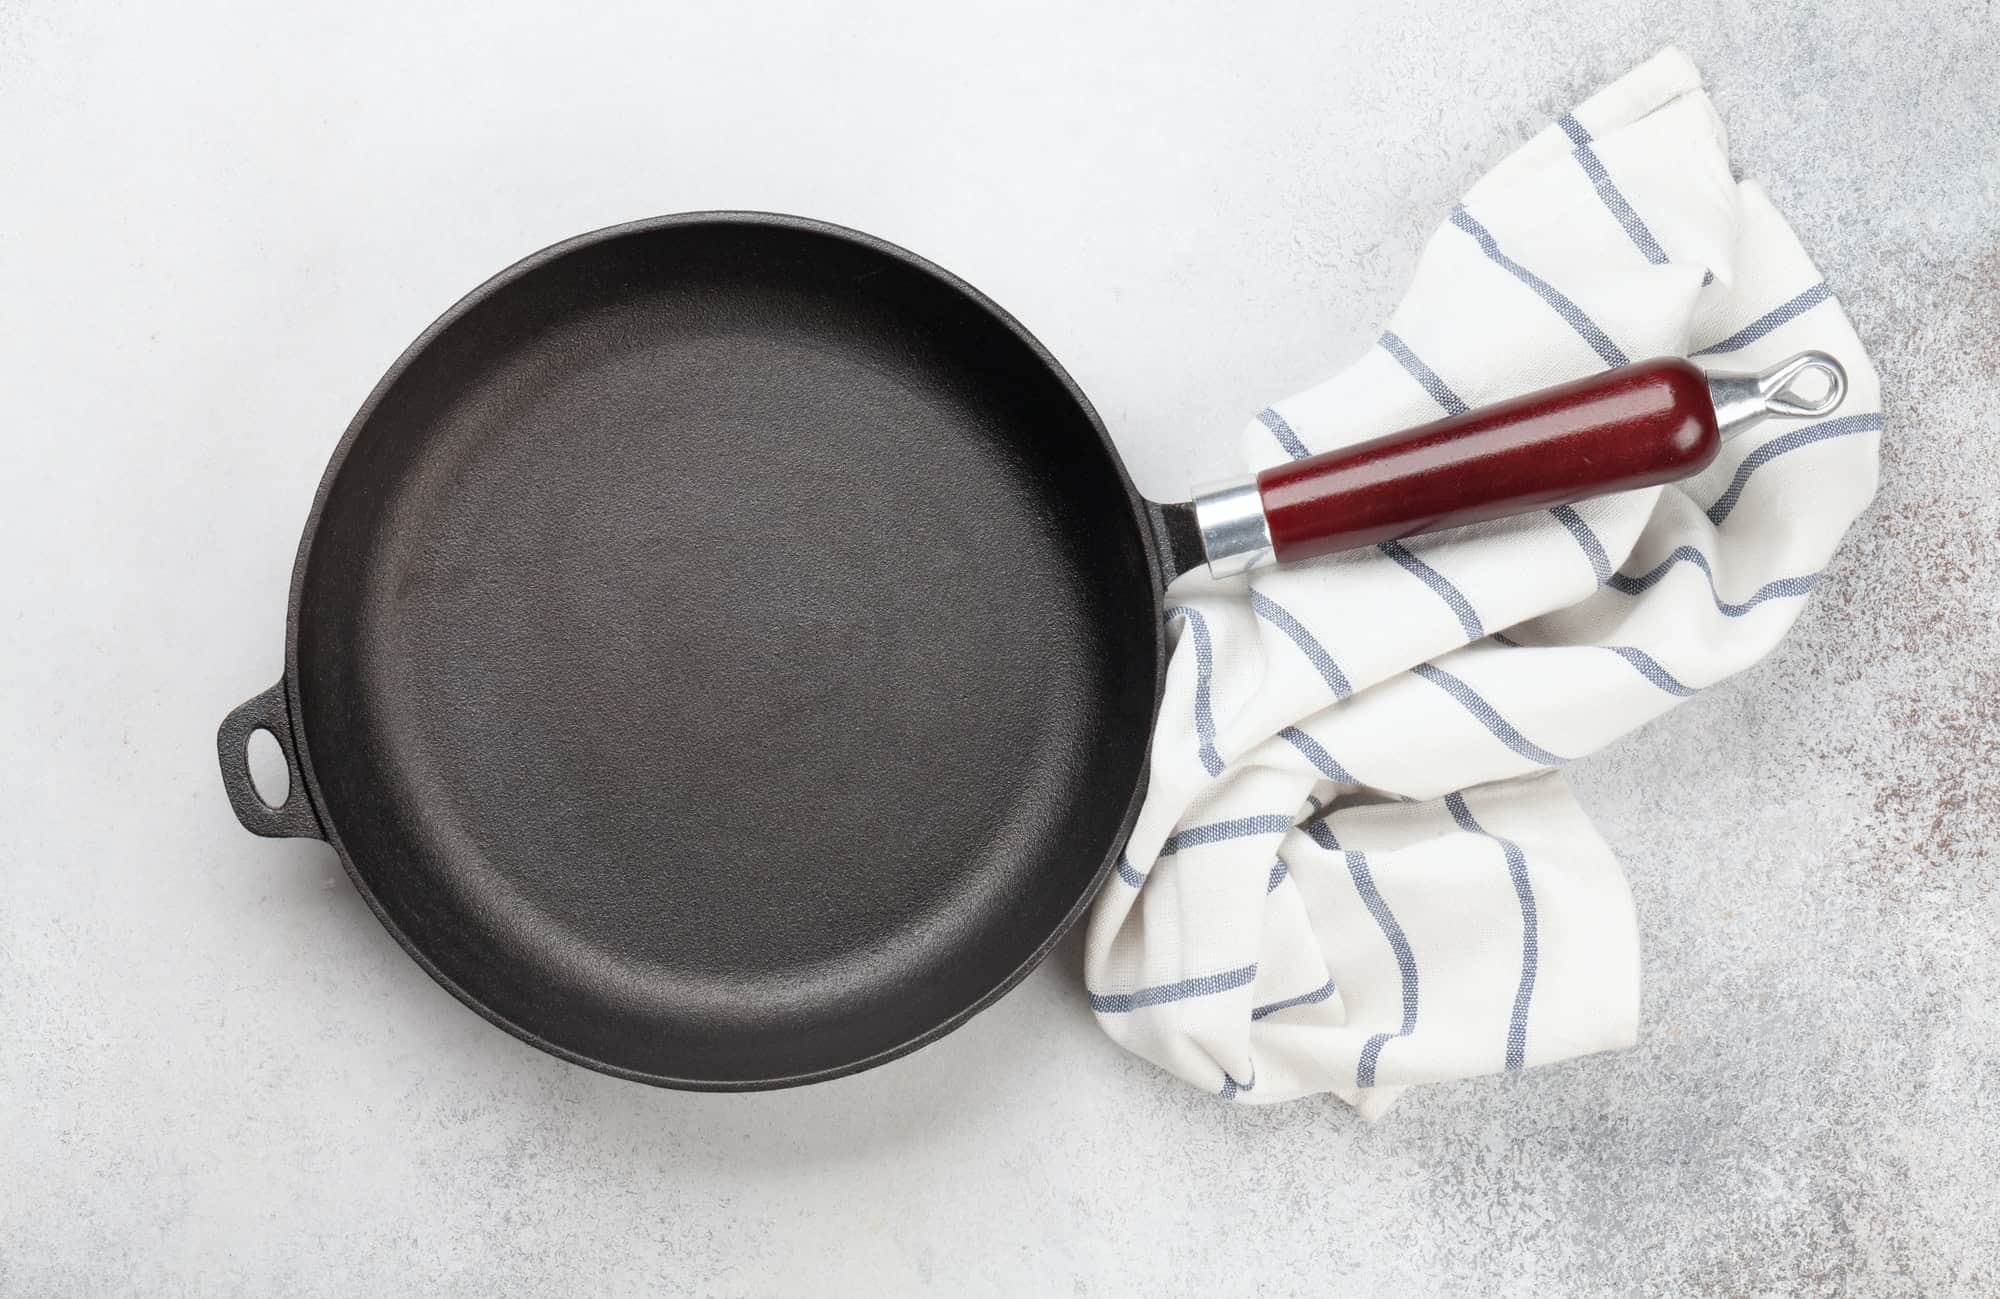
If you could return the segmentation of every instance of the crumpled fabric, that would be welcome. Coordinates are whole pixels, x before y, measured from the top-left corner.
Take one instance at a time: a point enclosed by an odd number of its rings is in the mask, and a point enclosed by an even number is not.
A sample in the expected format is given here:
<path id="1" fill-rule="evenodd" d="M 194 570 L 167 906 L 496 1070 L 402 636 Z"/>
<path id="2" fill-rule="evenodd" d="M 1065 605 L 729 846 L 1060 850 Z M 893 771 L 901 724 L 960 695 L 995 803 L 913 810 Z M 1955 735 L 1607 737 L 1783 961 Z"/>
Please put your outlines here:
<path id="1" fill-rule="evenodd" d="M 1146 796 L 1126 853 L 1091 914 L 1085 978 L 1098 1021 L 1120 1045 L 1226 1100 L 1261 1104 L 1329 1091 L 1373 1118 L 1407 1085 L 1517 1069 L 1632 1044 L 1637 1032 L 1640 951 L 1634 906 L 1620 867 L 1558 771 L 1766 655 L 1798 616 L 1841 537 L 1875 492 L 1881 419 L 1878 380 L 1835 296 L 1761 189 L 1732 177 L 1723 128 L 1690 61 L 1669 48 L 1565 114 L 1477 182 L 1429 239 L 1409 293 L 1375 346 L 1331 380 L 1261 411 L 1241 436 L 1246 467 L 1258 470 L 1650 356 L 1687 355 L 1711 370 L 1753 371 L 1808 348 L 1833 353 L 1850 377 L 1846 401 L 1826 418 L 1769 420 L 1728 443 L 1709 470 L 1682 482 L 1224 580 L 1188 573 L 1167 594 L 1173 645 Z"/>

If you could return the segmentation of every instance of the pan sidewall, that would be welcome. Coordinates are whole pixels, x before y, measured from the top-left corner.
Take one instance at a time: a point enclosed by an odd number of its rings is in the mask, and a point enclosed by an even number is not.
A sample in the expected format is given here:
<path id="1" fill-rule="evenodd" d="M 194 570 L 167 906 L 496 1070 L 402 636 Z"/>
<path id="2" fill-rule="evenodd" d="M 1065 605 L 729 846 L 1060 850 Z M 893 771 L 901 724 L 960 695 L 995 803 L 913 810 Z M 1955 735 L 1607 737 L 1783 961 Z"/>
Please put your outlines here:
<path id="1" fill-rule="evenodd" d="M 1142 804 L 1151 762 L 1152 732 L 1164 690 L 1167 654 L 1163 595 L 1170 573 L 1146 509 L 1094 407 L 1052 354 L 1020 323 L 977 289 L 914 253 L 874 236 L 810 218 L 750 211 L 701 211 L 648 218 L 584 233 L 537 251 L 487 279 L 436 319 L 403 352 L 379 380 L 347 426 L 322 475 L 298 547 L 288 597 L 285 646 L 285 689 L 297 762 L 311 806 L 346 873 L 374 916 L 419 966 L 443 988 L 490 1023 L 552 1056 L 612 1076 L 671 1089 L 716 1092 L 775 1090 L 839 1078 L 882 1065 L 936 1041 L 1003 997 L 1037 968 L 1080 919 L 1112 875 Z M 617 239 L 712 223 L 773 226 L 845 240 L 889 257 L 939 282 L 1017 337 L 1063 391 L 1098 441 L 1115 476 L 1147 566 L 1147 597 L 1152 618 L 1151 707 L 1139 752 L 1138 775 L 1126 800 L 1114 839 L 1074 902 L 1031 953 L 985 993 L 949 1017 L 895 1045 L 834 1066 L 789 1075 L 721 1080 L 677 1076 L 629 1068 L 555 1043 L 490 1006 L 447 974 L 391 915 L 348 846 L 317 771 L 300 681 L 300 625 L 315 540 L 350 453 L 366 432 L 379 406 L 407 371 L 455 323 L 516 281 L 577 251 Z"/>

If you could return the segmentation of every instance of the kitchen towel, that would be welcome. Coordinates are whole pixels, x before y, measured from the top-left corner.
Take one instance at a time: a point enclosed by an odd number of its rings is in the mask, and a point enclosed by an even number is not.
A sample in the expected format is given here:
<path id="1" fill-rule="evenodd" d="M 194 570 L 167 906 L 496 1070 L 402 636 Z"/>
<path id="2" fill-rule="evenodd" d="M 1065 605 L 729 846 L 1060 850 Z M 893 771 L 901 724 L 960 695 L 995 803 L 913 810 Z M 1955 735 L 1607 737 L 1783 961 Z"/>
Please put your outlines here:
<path id="1" fill-rule="evenodd" d="M 1689 60 L 1668 48 L 1560 118 L 1476 183 L 1427 243 L 1409 293 L 1375 346 L 1330 381 L 1260 412 L 1242 436 L 1246 460 L 1259 469 L 1647 357 L 1679 353 L 1717 370 L 1755 370 L 1809 347 L 1833 353 L 1849 371 L 1847 400 L 1826 419 L 1772 419 L 1731 441 L 1708 471 L 1682 482 L 1222 581 L 1191 572 L 1167 593 L 1173 645 L 1145 800 L 1128 848 L 1092 914 L 1085 953 L 1090 1005 L 1119 1044 L 1227 1100 L 1257 1104 L 1328 1091 L 1374 1117 L 1407 1085 L 1525 1067 L 1633 1043 L 1637 1029 L 1639 958 L 1635 909 L 1619 866 L 1557 771 L 1765 655 L 1797 617 L 1841 537 L 1874 493 L 1881 422 L 1878 381 L 1834 295 L 1758 185 L 1732 178 L 1723 129 Z"/>

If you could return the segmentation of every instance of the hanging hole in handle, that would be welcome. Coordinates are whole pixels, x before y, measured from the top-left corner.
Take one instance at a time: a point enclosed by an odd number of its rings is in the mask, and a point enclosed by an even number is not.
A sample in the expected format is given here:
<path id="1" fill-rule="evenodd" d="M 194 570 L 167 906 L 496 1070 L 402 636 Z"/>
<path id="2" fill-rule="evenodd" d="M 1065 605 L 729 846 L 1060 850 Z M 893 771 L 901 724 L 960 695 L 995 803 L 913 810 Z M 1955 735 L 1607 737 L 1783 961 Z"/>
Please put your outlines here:
<path id="1" fill-rule="evenodd" d="M 1760 376 L 1759 388 L 1766 408 L 1775 413 L 1797 416 L 1813 416 L 1828 413 L 1840 404 L 1845 395 L 1846 379 L 1843 367 L 1831 356 L 1817 351 L 1801 353 Z"/>
<path id="2" fill-rule="evenodd" d="M 291 790 L 289 766 L 280 743 L 271 730 L 261 727 L 251 731 L 246 740 L 246 756 L 251 782 L 259 799 L 273 811 L 281 810 L 289 799 Z"/>

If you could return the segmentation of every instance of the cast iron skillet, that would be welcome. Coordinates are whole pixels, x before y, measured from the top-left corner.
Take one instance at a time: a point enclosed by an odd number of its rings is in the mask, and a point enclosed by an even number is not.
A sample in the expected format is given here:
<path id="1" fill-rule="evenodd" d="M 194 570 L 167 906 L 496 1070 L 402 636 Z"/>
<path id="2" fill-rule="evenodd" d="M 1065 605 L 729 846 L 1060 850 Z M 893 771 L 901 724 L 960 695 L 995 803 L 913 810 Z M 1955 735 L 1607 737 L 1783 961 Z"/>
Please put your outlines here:
<path id="1" fill-rule="evenodd" d="M 824 1079 L 882 1062 L 945 1033 L 1022 979 L 1078 915 L 1115 861 L 1138 808 L 1166 655 L 1161 593 L 1172 575 L 1209 559 L 1221 572 L 1689 473 L 1713 456 L 1718 427 L 1698 370 L 1656 362 L 1218 490 L 1192 506 L 1154 506 L 1136 495 L 1094 411 L 1061 368 L 1021 326 L 970 287 L 910 253 L 856 232 L 781 215 L 692 213 L 598 231 L 536 253 L 474 290 L 413 343 L 370 395 L 333 454 L 304 531 L 289 598 L 284 680 L 229 715 L 218 738 L 226 786 L 238 818 L 256 834 L 325 838 L 388 930 L 435 979 L 494 1024 L 570 1061 L 650 1083 L 711 1090 L 774 1087 Z M 277 737 L 291 770 L 289 796 L 269 807 L 251 785 L 244 745 L 261 728 Z"/>

